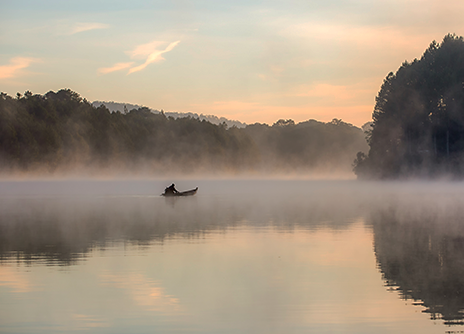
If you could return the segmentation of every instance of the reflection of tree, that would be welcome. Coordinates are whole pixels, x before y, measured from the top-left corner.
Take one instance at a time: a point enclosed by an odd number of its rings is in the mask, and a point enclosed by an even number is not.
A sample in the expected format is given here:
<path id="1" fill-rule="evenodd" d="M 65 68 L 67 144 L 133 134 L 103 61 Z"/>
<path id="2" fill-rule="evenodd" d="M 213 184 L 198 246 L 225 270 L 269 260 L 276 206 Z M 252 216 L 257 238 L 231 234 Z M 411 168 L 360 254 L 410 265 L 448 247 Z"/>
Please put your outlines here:
<path id="1" fill-rule="evenodd" d="M 394 210 L 384 210 L 376 213 L 373 217 L 375 251 L 379 267 L 388 286 L 398 290 L 403 298 L 424 301 L 420 303 L 426 308 L 424 312 L 430 313 L 432 319 L 443 319 L 446 324 L 464 324 L 464 226 L 459 226 L 459 218 L 463 213 L 447 214 L 443 217 L 427 218 L 422 217 L 434 217 L 433 214 L 407 218 Z"/>
<path id="2" fill-rule="evenodd" d="M 14 261 L 23 262 L 29 265 L 35 262 L 42 262 L 48 264 L 70 265 L 84 258 L 87 253 L 93 249 L 104 249 L 115 243 L 122 242 L 137 246 L 143 246 L 153 242 L 162 242 L 174 234 L 180 234 L 185 237 L 199 236 L 208 229 L 208 222 L 204 222 L 200 227 L 194 214 L 187 218 L 183 213 L 167 215 L 165 211 L 155 211 L 151 201 L 111 200 L 93 200 L 93 202 L 78 200 L 76 204 L 65 200 L 24 200 L 12 201 L 10 205 L 3 203 L 2 211 L 0 215 L 0 261 Z"/>

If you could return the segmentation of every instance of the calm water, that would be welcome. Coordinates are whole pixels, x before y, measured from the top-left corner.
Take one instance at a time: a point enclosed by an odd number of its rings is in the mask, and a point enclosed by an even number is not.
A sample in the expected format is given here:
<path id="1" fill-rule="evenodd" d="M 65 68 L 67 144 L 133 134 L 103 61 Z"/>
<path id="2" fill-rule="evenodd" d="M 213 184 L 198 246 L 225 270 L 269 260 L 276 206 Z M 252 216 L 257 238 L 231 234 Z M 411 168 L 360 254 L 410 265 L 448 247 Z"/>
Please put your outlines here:
<path id="1" fill-rule="evenodd" d="M 354 181 L 284 181 L 204 180 L 176 182 L 177 189 L 184 190 L 199 186 L 198 195 L 188 198 L 166 199 L 158 195 L 172 181 L 78 181 L 0 182 L 0 333 L 7 333 L 272 333 L 463 333 L 464 310 L 464 183 L 366 183 Z"/>

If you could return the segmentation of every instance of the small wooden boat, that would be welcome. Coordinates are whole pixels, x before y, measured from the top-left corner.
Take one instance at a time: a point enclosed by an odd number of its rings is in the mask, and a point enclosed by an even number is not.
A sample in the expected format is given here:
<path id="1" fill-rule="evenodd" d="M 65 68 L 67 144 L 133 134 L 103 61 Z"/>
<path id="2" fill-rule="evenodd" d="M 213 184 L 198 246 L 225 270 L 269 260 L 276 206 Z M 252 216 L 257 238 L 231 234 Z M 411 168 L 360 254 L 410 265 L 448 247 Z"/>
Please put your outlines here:
<path id="1" fill-rule="evenodd" d="M 197 188 L 191 190 L 180 192 L 175 193 L 171 191 L 170 192 L 167 187 L 165 190 L 165 192 L 160 196 L 171 197 L 190 196 L 195 195 L 198 189 L 198 187 L 195 187 Z"/>

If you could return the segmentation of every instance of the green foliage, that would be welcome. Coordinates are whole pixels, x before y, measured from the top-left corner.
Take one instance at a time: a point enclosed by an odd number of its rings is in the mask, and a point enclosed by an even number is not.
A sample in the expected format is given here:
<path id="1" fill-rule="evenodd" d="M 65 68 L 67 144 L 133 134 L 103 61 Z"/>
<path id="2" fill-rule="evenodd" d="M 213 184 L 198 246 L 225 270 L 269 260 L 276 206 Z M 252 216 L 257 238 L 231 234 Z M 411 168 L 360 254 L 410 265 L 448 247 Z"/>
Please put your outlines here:
<path id="1" fill-rule="evenodd" d="M 359 177 L 390 178 L 405 176 L 430 176 L 447 172 L 459 175 L 464 169 L 462 154 L 464 146 L 464 42 L 462 37 L 446 35 L 440 45 L 433 41 L 420 59 L 403 63 L 396 73 L 389 73 L 385 79 L 376 99 L 376 103 L 372 116 L 373 120 L 372 131 L 368 137 L 370 148 L 368 156 L 361 159 L 359 155 L 355 162 L 354 171 Z"/>
<path id="2" fill-rule="evenodd" d="M 235 127 L 228 128 L 225 123 L 217 125 L 193 117 L 176 118 L 168 117 L 163 113 L 153 113 L 147 108 L 139 108 L 124 112 L 111 112 L 104 106 L 94 107 L 76 93 L 68 89 L 55 92 L 49 92 L 44 95 L 34 95 L 28 91 L 23 95 L 17 94 L 15 99 L 1 92 L 0 99 L 0 169 L 7 171 L 19 170 L 25 172 L 38 170 L 52 172 L 59 170 L 90 168 L 106 169 L 115 168 L 121 171 L 158 173 L 173 172 L 231 172 L 256 171 L 279 172 L 291 170 L 308 171 L 330 165 L 349 171 L 351 155 L 365 147 L 362 130 L 340 120 L 324 123 L 312 120 L 297 124 L 292 120 L 279 120 L 273 126 L 254 124 L 242 129 Z"/>
<path id="3" fill-rule="evenodd" d="M 164 168 L 168 170 L 191 171 L 200 165 L 212 168 L 237 168 L 242 160 L 254 160 L 253 143 L 243 132 L 191 118 L 168 119 L 163 113 L 157 114 L 153 113 L 147 108 L 134 109 L 126 114 L 118 112 L 112 113 L 104 106 L 95 108 L 73 91 L 67 89 L 35 96 L 29 91 L 22 96 L 18 93 L 15 100 L 2 92 L 0 99 L 0 167 L 4 170 L 17 170 L 28 171 L 40 168 L 46 168 L 51 172 L 58 168 L 98 167 L 103 168 L 117 167 L 134 170 L 142 166 L 149 168 L 154 167 L 154 173 Z"/>
<path id="4" fill-rule="evenodd" d="M 340 120 L 335 119 L 328 123 L 311 120 L 296 124 L 291 120 L 279 120 L 271 127 L 261 124 L 248 125 L 245 130 L 256 143 L 261 153 L 261 159 L 264 165 L 269 165 L 278 170 L 289 170 L 293 169 L 314 170 L 325 173 L 335 172 L 344 173 L 349 171 L 353 155 L 361 148 L 367 147 L 362 130 Z"/>

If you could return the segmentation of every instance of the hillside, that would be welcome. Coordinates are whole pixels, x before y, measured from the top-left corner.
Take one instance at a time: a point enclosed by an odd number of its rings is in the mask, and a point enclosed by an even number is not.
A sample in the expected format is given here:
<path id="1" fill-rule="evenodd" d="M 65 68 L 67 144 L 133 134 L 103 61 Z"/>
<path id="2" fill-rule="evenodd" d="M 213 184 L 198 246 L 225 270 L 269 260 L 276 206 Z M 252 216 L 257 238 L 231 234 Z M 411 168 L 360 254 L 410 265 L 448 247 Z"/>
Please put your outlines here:
<path id="1" fill-rule="evenodd" d="M 213 124 L 218 125 L 224 123 L 229 127 L 235 126 L 239 128 L 243 128 L 247 125 L 239 121 L 234 120 L 230 120 L 226 118 L 222 117 L 218 117 L 213 115 L 208 115 L 200 114 L 189 112 L 182 113 L 178 112 L 167 112 L 163 111 L 166 116 L 176 118 L 174 119 L 189 117 L 201 120 L 205 120 Z M 122 113 L 126 113 L 134 109 L 144 108 L 142 106 L 134 104 L 113 102 L 113 101 L 108 102 L 102 101 L 95 101 L 91 103 L 93 106 L 98 108 L 99 106 L 103 105 L 107 108 L 112 112 L 118 111 Z M 153 113 L 157 114 L 162 112 L 158 110 L 150 109 Z"/>

